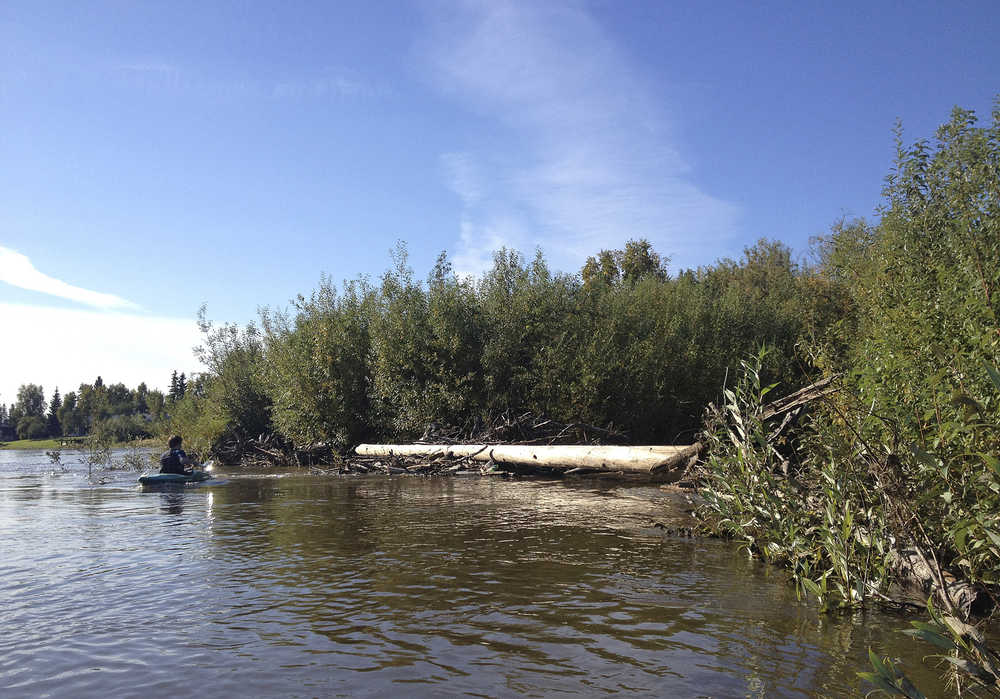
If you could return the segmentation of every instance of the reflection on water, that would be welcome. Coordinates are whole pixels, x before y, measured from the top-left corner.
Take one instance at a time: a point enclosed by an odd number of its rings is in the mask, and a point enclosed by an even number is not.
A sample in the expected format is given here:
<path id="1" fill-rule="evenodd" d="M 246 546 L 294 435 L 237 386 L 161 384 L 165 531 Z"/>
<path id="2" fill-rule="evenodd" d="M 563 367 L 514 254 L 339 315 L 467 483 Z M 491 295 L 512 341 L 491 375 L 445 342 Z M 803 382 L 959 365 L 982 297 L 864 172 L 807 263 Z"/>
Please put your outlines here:
<path id="1" fill-rule="evenodd" d="M 166 694 L 285 696 L 593 696 L 619 693 L 644 696 L 861 696 L 854 671 L 865 669 L 867 647 L 901 656 L 926 687 L 933 675 L 899 633 L 905 621 L 875 614 L 853 618 L 821 616 L 799 601 L 783 572 L 751 562 L 730 543 L 663 537 L 650 523 L 682 517 L 685 504 L 654 488 L 600 489 L 557 482 L 373 477 L 340 479 L 305 475 L 232 473 L 224 486 L 141 492 L 132 473 L 113 473 L 111 482 L 93 487 L 83 466 L 53 474 L 43 454 L 0 452 L 0 523 L 6 543 L 0 565 L 0 686 L 3 696 L 155 696 Z"/>
<path id="2" fill-rule="evenodd" d="M 175 515 L 179 515 L 183 513 L 184 509 L 184 502 L 185 494 L 182 489 L 171 489 L 160 494 L 161 500 L 161 511 L 166 514 Z"/>

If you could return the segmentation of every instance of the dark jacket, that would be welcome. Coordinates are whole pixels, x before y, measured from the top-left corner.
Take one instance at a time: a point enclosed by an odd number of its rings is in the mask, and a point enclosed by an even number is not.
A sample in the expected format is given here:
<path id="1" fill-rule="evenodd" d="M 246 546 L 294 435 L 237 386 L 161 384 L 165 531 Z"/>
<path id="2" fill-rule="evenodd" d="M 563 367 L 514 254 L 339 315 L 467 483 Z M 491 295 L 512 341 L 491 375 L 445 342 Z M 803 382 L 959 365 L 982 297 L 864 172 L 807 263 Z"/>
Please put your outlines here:
<path id="1" fill-rule="evenodd" d="M 182 461 L 187 459 L 186 453 L 181 449 L 173 449 L 163 453 L 160 458 L 160 473 L 164 473 L 185 474 L 185 465 Z"/>

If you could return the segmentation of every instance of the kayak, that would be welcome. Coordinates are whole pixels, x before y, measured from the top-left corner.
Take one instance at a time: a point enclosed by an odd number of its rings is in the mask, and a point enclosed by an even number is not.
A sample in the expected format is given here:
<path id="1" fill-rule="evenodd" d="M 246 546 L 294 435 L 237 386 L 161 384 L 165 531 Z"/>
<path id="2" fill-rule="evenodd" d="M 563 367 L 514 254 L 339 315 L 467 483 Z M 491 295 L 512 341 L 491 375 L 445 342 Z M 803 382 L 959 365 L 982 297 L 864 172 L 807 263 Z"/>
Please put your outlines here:
<path id="1" fill-rule="evenodd" d="M 145 475 L 139 477 L 138 482 L 142 485 L 159 485 L 196 483 L 208 480 L 212 478 L 212 474 L 206 471 L 195 470 L 190 474 L 161 473 Z"/>

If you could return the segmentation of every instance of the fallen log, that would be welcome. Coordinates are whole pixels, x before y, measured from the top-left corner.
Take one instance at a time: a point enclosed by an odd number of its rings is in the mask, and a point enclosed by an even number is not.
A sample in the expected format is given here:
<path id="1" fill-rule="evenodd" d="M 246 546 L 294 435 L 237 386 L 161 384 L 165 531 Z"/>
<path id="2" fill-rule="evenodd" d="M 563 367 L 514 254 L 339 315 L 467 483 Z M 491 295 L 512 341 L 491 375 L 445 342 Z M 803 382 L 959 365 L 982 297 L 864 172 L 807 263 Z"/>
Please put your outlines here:
<path id="1" fill-rule="evenodd" d="M 530 445 L 510 445 L 398 444 L 360 444 L 355 451 L 362 456 L 393 456 L 464 458 L 484 462 L 492 461 L 499 466 L 509 465 L 546 468 L 556 470 L 587 469 L 612 472 L 620 471 L 661 476 L 670 475 L 672 470 L 676 470 L 679 477 L 687 461 L 699 452 L 700 444 L 672 446 L 610 446 L 564 445 L 540 446 Z"/>
<path id="2" fill-rule="evenodd" d="M 793 410 L 832 393 L 838 390 L 838 386 L 834 382 L 840 375 L 833 375 L 820 380 L 789 395 L 761 407 L 761 419 L 768 420 L 776 416 Z"/>
<path id="3" fill-rule="evenodd" d="M 890 570 L 894 573 L 895 585 L 889 596 L 895 601 L 923 607 L 929 598 L 933 598 L 934 606 L 964 619 L 968 619 L 972 615 L 980 616 L 986 613 L 992 606 L 992 601 L 982 589 L 958 579 L 947 571 L 939 571 L 916 547 L 897 551 L 891 551 L 889 557 Z"/>

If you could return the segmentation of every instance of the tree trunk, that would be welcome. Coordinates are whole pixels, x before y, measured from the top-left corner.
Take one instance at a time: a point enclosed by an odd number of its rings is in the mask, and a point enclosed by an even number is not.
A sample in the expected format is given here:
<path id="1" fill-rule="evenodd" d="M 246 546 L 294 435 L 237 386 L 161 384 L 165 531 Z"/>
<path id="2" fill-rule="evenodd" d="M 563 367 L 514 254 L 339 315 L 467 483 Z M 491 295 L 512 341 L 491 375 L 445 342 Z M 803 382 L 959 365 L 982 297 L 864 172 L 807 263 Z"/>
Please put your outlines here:
<path id="1" fill-rule="evenodd" d="M 491 461 L 500 465 L 508 464 L 566 470 L 579 468 L 603 471 L 620 471 L 661 476 L 676 468 L 678 478 L 687 460 L 699 452 L 700 444 L 673 446 L 612 446 L 556 445 L 549 446 L 501 445 L 363 444 L 356 448 L 356 454 L 370 456 L 400 456 L 465 458 L 485 462 Z"/>

